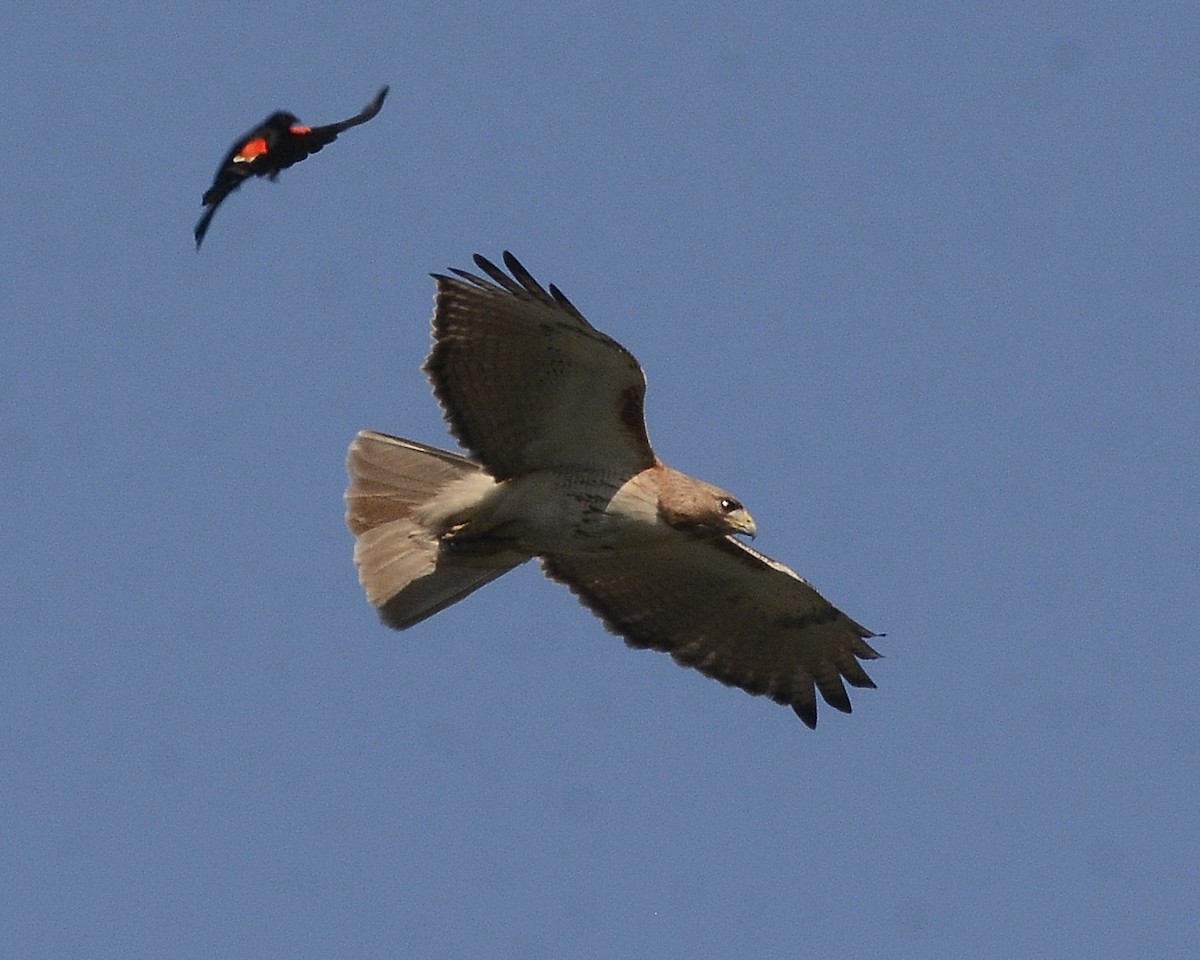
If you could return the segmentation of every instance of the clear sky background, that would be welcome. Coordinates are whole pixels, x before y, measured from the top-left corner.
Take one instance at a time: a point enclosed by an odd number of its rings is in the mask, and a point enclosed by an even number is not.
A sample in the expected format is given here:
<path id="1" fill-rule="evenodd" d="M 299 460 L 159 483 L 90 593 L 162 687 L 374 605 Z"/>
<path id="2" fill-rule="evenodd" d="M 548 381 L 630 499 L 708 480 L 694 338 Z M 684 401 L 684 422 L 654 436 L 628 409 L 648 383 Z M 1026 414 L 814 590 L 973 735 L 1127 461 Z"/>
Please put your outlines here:
<path id="1" fill-rule="evenodd" d="M 1200 665 L 1199 217 L 1200 11 L 1185 3 L 340 4 L 137 4 L 9 6 L 1 40 L 0 566 L 0 956 L 16 958 L 753 957 L 1191 957 L 1200 955 Z M 649 432 L 666 462 L 735 491 L 759 521 L 758 548 L 794 567 L 881 638 L 875 690 L 855 691 L 852 717 L 823 708 L 816 733 L 779 705 L 724 688 L 653 653 L 633 652 L 531 564 L 405 634 L 384 629 L 360 592 L 342 519 L 345 446 L 361 427 L 452 446 L 423 374 L 434 272 L 509 249 L 635 353 L 647 371 Z M 278 107 L 320 124 L 356 113 L 384 82 L 393 89 L 380 117 L 270 183 L 250 182 L 220 209 L 199 255 L 191 242 L 201 196 L 230 142 Z"/>

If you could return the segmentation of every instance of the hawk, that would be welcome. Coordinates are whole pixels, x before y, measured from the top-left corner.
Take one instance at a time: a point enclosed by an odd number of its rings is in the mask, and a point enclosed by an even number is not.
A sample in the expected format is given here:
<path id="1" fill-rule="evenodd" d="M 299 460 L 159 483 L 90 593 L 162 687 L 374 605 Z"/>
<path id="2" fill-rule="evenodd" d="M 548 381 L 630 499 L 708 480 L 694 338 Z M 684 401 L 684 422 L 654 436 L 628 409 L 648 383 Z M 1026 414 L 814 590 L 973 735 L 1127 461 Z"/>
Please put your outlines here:
<path id="1" fill-rule="evenodd" d="M 239 139 L 229 150 L 218 169 L 212 185 L 203 195 L 202 204 L 207 208 L 194 229 L 195 242 L 198 251 L 212 218 L 220 204 L 250 176 L 265 176 L 274 182 L 281 171 L 303 160 L 335 140 L 341 132 L 372 120 L 380 111 L 390 88 L 384 86 L 369 105 L 352 118 L 326 126 L 310 127 L 301 124 L 295 115 L 281 111 L 273 113 L 260 125 Z"/>
<path id="2" fill-rule="evenodd" d="M 371 431 L 361 431 L 349 447 L 346 523 L 356 539 L 354 557 L 366 595 L 389 627 L 410 628 L 535 556 L 549 577 L 562 583 L 632 647 L 658 650 L 714 679 L 789 706 L 810 729 L 817 724 L 817 690 L 832 708 L 852 711 L 844 683 L 869 689 L 875 686 L 859 662 L 880 656 L 866 641 L 875 635 L 824 599 L 805 579 L 736 538 L 756 535 L 756 524 L 742 503 L 727 491 L 674 470 L 655 457 L 642 413 L 647 380 L 632 353 L 593 326 L 554 285 L 545 290 L 513 255 L 504 252 L 505 271 L 478 254 L 473 260 L 484 277 L 460 269 L 437 275 L 432 350 L 424 366 L 451 431 L 470 456 Z"/>

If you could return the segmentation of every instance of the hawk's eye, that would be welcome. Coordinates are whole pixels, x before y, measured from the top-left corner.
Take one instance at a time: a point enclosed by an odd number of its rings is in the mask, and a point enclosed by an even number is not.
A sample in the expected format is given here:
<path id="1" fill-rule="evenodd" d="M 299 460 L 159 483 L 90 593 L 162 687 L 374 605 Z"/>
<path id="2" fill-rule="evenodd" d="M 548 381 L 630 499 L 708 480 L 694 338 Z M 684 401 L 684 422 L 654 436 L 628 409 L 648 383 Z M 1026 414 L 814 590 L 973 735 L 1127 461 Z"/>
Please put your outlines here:
<path id="1" fill-rule="evenodd" d="M 728 513 L 741 510 L 743 509 L 742 504 L 736 500 L 729 498 L 723 498 L 718 502 L 723 512 Z"/>

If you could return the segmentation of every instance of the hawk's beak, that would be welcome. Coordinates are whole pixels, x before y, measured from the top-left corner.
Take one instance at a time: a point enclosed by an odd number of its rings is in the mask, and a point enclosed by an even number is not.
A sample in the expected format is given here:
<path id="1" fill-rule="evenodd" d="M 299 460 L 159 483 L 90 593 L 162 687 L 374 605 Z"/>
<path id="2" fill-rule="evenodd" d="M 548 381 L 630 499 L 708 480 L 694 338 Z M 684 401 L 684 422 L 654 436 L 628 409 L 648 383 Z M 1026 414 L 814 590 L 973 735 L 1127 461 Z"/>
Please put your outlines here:
<path id="1" fill-rule="evenodd" d="M 756 538 L 757 530 L 756 524 L 751 515 L 747 512 L 743 510 L 736 515 L 730 518 L 737 533 L 745 534 L 752 539 Z"/>

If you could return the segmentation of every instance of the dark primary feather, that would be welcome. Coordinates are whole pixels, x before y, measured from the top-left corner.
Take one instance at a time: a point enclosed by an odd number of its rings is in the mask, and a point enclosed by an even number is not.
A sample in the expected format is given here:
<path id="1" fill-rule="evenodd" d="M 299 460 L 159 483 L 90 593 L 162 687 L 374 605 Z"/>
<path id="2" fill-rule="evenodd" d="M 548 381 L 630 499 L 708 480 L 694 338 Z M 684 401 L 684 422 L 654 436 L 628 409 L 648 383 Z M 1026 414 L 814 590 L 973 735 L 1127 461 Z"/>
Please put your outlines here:
<path id="1" fill-rule="evenodd" d="M 559 306 L 571 313 L 576 319 L 592 330 L 596 329 L 557 287 L 551 283 L 548 293 L 511 252 L 505 250 L 502 255 L 505 264 L 511 273 L 511 277 L 481 254 L 472 255 L 475 264 L 491 279 L 491 283 L 472 273 L 455 268 L 449 269 L 455 276 L 485 290 L 499 287 L 520 298 L 528 297 L 551 306 Z M 432 273 L 433 278 L 453 282 L 452 278 Z M 623 346 L 616 344 L 624 351 Z"/>

